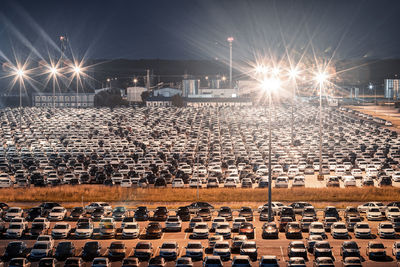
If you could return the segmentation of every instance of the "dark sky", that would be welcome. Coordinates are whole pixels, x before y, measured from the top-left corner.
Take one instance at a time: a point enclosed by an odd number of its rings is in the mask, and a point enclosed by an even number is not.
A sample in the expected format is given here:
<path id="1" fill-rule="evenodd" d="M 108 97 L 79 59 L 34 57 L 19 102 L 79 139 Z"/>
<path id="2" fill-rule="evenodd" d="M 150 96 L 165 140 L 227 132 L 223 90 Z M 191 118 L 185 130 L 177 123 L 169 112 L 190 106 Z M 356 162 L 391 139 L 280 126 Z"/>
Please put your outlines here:
<path id="1" fill-rule="evenodd" d="M 11 48 L 22 54 L 37 48 L 33 54 L 45 56 L 48 51 L 54 51 L 54 46 L 58 44 L 58 36 L 65 33 L 69 36 L 71 47 L 76 55 L 92 58 L 127 58 L 131 59 L 150 58 L 175 59 L 225 59 L 228 55 L 226 38 L 231 35 L 235 37 L 234 54 L 236 59 L 251 60 L 256 56 L 279 57 L 285 52 L 335 56 L 335 58 L 400 58 L 400 0 L 373 0 L 369 1 L 355 0 L 319 0 L 311 1 L 295 0 L 291 1 L 279 0 L 274 1 L 262 0 L 258 1 L 250 0 L 175 0 L 110 0 L 106 1 L 98 0 L 63 1 L 59 0 L 2 0 L 0 10 L 0 52 L 7 57 L 12 55 Z"/>

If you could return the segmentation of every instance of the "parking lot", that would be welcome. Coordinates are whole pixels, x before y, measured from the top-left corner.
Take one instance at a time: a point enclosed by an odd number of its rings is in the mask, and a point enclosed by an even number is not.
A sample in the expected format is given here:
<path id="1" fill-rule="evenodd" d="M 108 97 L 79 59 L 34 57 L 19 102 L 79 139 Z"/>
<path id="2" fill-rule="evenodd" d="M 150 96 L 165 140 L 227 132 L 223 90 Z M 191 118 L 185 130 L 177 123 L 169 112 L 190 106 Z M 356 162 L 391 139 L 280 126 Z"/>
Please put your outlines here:
<path id="1" fill-rule="evenodd" d="M 95 233 L 92 238 L 76 240 L 73 233 L 69 238 L 55 240 L 55 248 L 60 241 L 72 241 L 76 247 L 75 256 L 81 256 L 83 246 L 86 242 L 95 240 L 100 242 L 102 248 L 101 255 L 107 257 L 108 253 L 107 249 L 113 241 L 122 240 L 125 244 L 127 248 L 126 257 L 133 256 L 136 244 L 141 241 L 150 241 L 154 249 L 154 256 L 159 255 L 159 248 L 163 243 L 168 241 L 177 242 L 179 246 L 179 253 L 176 258 L 185 256 L 185 246 L 192 241 L 200 241 L 204 248 L 204 257 L 208 255 L 212 255 L 212 251 L 207 249 L 209 246 L 207 238 L 203 239 L 194 239 L 191 232 L 187 230 L 189 225 L 189 222 L 182 222 L 182 231 L 174 232 L 163 232 L 161 238 L 155 239 L 148 239 L 145 234 L 148 221 L 143 222 L 139 222 L 140 230 L 140 234 L 139 238 L 133 239 L 122 239 L 119 233 L 115 239 L 106 239 L 99 237 L 98 233 L 99 229 L 99 222 L 95 222 Z M 379 222 L 371 222 L 368 223 L 372 229 L 372 239 L 365 239 L 355 238 L 354 233 L 350 233 L 350 239 L 336 239 L 332 238 L 331 234 L 327 232 L 327 239 L 332 247 L 332 252 L 335 262 L 335 266 L 342 266 L 341 260 L 340 249 L 343 242 L 351 240 L 356 241 L 360 248 L 360 252 L 363 262 L 363 266 L 398 266 L 396 260 L 392 255 L 392 249 L 393 243 L 399 239 L 399 235 L 391 239 L 382 239 L 377 236 L 377 227 Z M 286 266 L 286 260 L 288 260 L 288 246 L 291 241 L 299 240 L 306 243 L 307 238 L 309 234 L 304 232 L 301 239 L 287 239 L 284 233 L 281 232 L 278 239 L 262 239 L 262 226 L 265 222 L 260 221 L 258 213 L 255 211 L 254 216 L 253 224 L 255 228 L 255 235 L 253 240 L 256 242 L 258 249 L 258 260 L 264 255 L 275 255 L 280 261 L 280 266 Z M 380 241 L 385 245 L 387 257 L 379 260 L 369 260 L 366 251 L 367 243 L 372 240 Z M 3 255 L 5 248 L 10 241 L 15 241 L 3 237 L 0 241 L 0 255 Z M 21 239 L 31 248 L 36 240 L 27 235 Z M 314 257 L 311 253 L 307 253 L 307 266 L 313 266 Z M 121 266 L 121 260 L 112 261 L 112 266 Z M 322 221 L 323 214 L 320 210 L 316 216 Z M 232 238 L 226 240 L 231 244 L 233 238 L 239 233 L 232 233 Z M 167 261 L 167 266 L 175 266 L 175 261 Z M 201 266 L 202 261 L 194 261 L 194 266 Z M 73 228 L 76 227 L 76 222 L 67 221 Z M 232 261 L 225 261 L 223 266 L 230 266 Z M 233 211 L 233 218 L 238 217 L 238 211 Z M 147 266 L 147 261 L 143 261 L 139 266 Z M 274 221 L 279 225 L 279 216 L 277 216 Z M 254 261 L 251 266 L 258 266 L 258 261 Z M 236 252 L 231 254 L 231 259 L 239 253 Z M 121 222 L 117 222 L 117 228 L 121 228 Z M 217 212 L 213 212 L 213 218 L 217 217 Z M 51 229 L 57 222 L 51 222 Z M 92 262 L 86 262 L 85 265 L 90 266 Z M 340 215 L 343 219 L 344 213 L 340 211 Z M 174 215 L 174 211 L 170 211 L 170 215 Z M 212 220 L 208 224 L 211 229 Z M 297 216 L 296 219 L 300 220 L 301 216 Z M 162 226 L 165 227 L 165 223 L 161 222 Z M 60 267 L 62 262 L 57 262 Z M 34 260 L 33 265 L 38 264 Z M 210 237 L 214 234 L 210 232 Z M 232 221 L 229 225 L 232 226 Z"/>
<path id="2" fill-rule="evenodd" d="M 268 183 L 268 158 L 267 109 L 263 108 L 160 108 L 83 109 L 72 109 L 66 114 L 63 109 L 49 109 L 43 108 L 7 109 L 0 111 L 2 122 L 0 130 L 4 146 L 0 150 L 0 187 L 55 186 L 66 184 L 86 184 L 90 183 L 129 187 L 135 186 L 176 187 L 266 187 Z M 325 181 L 317 181 L 316 176 L 320 169 L 319 154 L 319 123 L 318 108 L 302 102 L 295 107 L 292 138 L 292 124 L 288 107 L 278 106 L 272 109 L 272 174 L 274 187 L 375 186 L 399 185 L 398 161 L 400 157 L 399 140 L 397 133 L 386 128 L 385 124 L 368 115 L 344 108 L 323 108 L 322 172 L 325 176 Z"/>

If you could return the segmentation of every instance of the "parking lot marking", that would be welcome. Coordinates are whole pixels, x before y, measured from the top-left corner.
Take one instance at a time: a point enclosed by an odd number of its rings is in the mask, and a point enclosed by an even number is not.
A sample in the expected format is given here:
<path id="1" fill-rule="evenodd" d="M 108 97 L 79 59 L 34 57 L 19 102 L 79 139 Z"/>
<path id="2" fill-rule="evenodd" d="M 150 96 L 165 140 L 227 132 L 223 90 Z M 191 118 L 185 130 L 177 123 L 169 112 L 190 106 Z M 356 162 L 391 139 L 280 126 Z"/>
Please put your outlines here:
<path id="1" fill-rule="evenodd" d="M 282 260 L 284 263 L 285 259 L 282 246 L 280 246 L 280 249 L 282 257 Z"/>
<path id="2" fill-rule="evenodd" d="M 186 232 L 184 239 L 186 240 L 187 238 L 188 233 Z"/>

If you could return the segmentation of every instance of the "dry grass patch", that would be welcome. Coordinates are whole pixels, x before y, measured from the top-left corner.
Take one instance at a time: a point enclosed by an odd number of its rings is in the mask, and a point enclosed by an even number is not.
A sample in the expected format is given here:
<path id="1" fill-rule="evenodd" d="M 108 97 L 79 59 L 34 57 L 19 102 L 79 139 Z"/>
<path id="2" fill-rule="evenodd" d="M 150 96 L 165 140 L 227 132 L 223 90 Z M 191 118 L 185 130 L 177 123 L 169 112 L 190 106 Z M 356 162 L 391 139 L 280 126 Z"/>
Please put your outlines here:
<path id="1" fill-rule="evenodd" d="M 95 201 L 118 202 L 143 202 L 147 203 L 160 202 L 189 202 L 196 201 L 196 189 L 174 189 L 170 188 L 164 189 L 150 189 L 130 188 L 112 187 L 92 185 L 83 185 L 79 186 L 65 186 L 45 188 L 20 188 L 0 189 L 0 202 L 42 202 L 46 201 L 63 202 L 91 202 Z M 297 201 L 320 202 L 356 202 L 377 201 L 388 202 L 400 199 L 400 188 L 393 187 L 381 188 L 372 187 L 370 188 L 306 188 L 282 189 L 273 189 L 272 196 L 274 201 L 292 202 Z M 268 190 L 262 189 L 233 189 L 220 188 L 216 189 L 200 189 L 200 201 L 225 203 L 244 202 L 266 202 Z"/>

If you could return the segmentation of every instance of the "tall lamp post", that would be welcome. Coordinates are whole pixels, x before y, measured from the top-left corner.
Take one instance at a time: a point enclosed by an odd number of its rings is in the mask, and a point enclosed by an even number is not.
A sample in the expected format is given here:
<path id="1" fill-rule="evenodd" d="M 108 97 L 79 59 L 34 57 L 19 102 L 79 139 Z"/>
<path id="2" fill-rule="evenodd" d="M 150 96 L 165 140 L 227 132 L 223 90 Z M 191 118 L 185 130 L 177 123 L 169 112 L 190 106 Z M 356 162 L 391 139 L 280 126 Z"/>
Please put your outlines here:
<path id="1" fill-rule="evenodd" d="M 230 57 L 229 62 L 229 88 L 232 89 L 232 44 L 234 40 L 234 38 L 232 37 L 228 37 L 227 40 L 229 44 Z"/>
<path id="2" fill-rule="evenodd" d="M 79 81 L 80 75 L 82 71 L 79 65 L 75 64 L 75 66 L 73 68 L 74 74 L 75 72 L 76 80 L 76 108 L 78 108 L 78 103 L 79 87 Z"/>
<path id="3" fill-rule="evenodd" d="M 328 77 L 326 73 L 322 72 L 316 74 L 315 78 L 319 86 L 319 96 L 320 100 L 319 107 L 319 170 L 318 179 L 321 180 L 323 179 L 322 168 L 322 89 L 323 85 L 326 81 Z"/>
<path id="4" fill-rule="evenodd" d="M 55 86 L 56 80 L 58 73 L 58 68 L 55 66 L 50 66 L 50 75 L 52 79 L 53 98 L 53 109 L 55 109 Z"/>
<path id="5" fill-rule="evenodd" d="M 14 74 L 18 80 L 19 86 L 19 106 L 21 110 L 22 108 L 22 92 L 23 80 L 26 74 L 23 68 L 18 68 L 15 72 Z"/>
<path id="6" fill-rule="evenodd" d="M 296 79 L 299 73 L 299 72 L 296 68 L 292 68 L 289 72 L 289 75 L 293 82 L 294 82 L 292 94 L 293 94 L 292 97 L 291 114 L 291 144 L 294 145 L 294 104 L 296 91 L 297 87 L 297 83 Z"/>
<path id="7" fill-rule="evenodd" d="M 272 162 L 271 164 L 272 158 L 272 127 L 271 123 L 272 109 L 272 93 L 280 88 L 281 82 L 278 76 L 275 75 L 268 78 L 264 78 L 261 83 L 262 89 L 267 93 L 268 97 L 269 106 L 268 119 L 268 127 L 269 135 L 268 133 L 269 142 L 268 165 L 268 220 L 270 223 L 273 219 L 272 214 Z"/>

